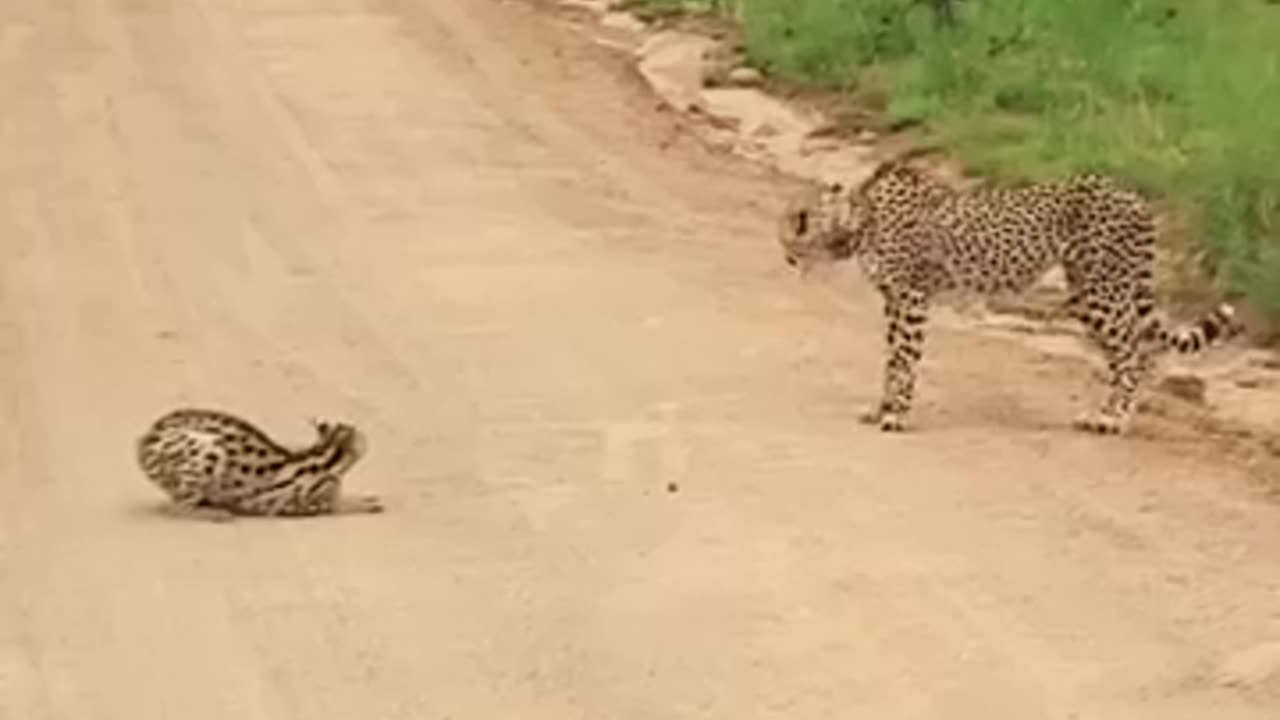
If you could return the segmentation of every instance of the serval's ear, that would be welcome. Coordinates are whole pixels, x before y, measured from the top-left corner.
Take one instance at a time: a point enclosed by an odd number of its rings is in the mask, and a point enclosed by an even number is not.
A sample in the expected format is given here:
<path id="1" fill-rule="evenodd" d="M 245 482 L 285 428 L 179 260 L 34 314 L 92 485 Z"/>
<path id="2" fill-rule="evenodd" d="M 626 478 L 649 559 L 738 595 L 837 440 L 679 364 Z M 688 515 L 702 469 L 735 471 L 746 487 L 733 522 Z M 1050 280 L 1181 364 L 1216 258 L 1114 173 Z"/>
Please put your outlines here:
<path id="1" fill-rule="evenodd" d="M 328 435 L 332 430 L 332 424 L 320 418 L 314 416 L 310 418 L 310 422 L 318 434 L 322 436 Z"/>

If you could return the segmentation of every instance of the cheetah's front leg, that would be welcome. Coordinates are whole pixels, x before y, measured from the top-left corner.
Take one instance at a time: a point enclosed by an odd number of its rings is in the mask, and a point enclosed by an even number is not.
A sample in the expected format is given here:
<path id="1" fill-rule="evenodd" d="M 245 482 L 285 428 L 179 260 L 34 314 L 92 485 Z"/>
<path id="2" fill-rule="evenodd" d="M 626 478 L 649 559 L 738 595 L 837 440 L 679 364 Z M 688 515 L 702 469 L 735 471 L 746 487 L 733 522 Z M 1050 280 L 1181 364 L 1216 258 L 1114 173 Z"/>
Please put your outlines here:
<path id="1" fill-rule="evenodd" d="M 917 376 L 917 367 L 922 355 L 924 339 L 924 327 L 927 311 L 927 300 L 923 292 L 911 291 L 885 292 L 885 312 L 887 323 L 885 367 L 883 373 L 883 388 L 881 401 L 876 407 L 860 416 L 860 420 L 867 424 L 878 424 L 883 432 L 900 432 L 905 429 L 907 417 L 912 407 Z"/>

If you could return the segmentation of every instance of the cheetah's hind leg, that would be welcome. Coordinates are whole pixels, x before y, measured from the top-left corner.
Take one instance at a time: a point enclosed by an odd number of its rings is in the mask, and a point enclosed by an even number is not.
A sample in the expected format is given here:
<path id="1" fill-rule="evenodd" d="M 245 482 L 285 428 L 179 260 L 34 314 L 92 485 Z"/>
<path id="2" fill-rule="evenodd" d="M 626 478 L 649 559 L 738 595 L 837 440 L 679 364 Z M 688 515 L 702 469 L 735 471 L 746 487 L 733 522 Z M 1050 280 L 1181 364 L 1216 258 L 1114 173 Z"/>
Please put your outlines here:
<path id="1" fill-rule="evenodd" d="M 1153 368 L 1154 362 L 1147 349 L 1142 347 L 1134 317 L 1090 317 L 1082 314 L 1091 339 L 1106 357 L 1108 370 L 1108 392 L 1102 406 L 1095 411 L 1082 413 L 1072 423 L 1076 430 L 1099 435 L 1119 435 L 1127 432 L 1132 421 L 1139 386 Z"/>
<path id="2" fill-rule="evenodd" d="M 1133 355 L 1115 347 L 1104 347 L 1108 354 L 1109 386 L 1107 397 L 1100 408 L 1078 414 L 1071 425 L 1075 430 L 1098 435 L 1120 435 L 1126 433 L 1132 420 L 1136 394 L 1141 376 L 1141 360 Z"/>

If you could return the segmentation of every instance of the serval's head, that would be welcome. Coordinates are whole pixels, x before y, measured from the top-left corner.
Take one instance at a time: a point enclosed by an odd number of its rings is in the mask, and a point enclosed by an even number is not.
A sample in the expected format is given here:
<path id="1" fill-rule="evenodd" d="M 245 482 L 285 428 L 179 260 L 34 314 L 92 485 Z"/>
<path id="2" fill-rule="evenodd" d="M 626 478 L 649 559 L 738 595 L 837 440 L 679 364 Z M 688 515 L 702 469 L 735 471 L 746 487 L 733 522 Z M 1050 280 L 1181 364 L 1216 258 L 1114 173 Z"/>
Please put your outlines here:
<path id="1" fill-rule="evenodd" d="M 335 471 L 339 473 L 344 472 L 367 453 L 367 441 L 364 433 L 356 426 L 347 422 L 313 419 L 312 423 L 318 435 L 317 445 L 323 447 L 333 458 Z"/>

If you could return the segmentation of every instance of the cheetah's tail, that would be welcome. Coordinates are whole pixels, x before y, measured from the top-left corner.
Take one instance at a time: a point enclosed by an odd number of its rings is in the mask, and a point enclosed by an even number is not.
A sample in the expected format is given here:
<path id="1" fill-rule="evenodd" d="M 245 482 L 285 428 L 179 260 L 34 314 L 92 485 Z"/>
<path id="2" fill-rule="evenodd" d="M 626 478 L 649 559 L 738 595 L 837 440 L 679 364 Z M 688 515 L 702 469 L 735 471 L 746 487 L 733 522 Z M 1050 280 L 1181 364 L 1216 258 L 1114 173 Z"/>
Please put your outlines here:
<path id="1" fill-rule="evenodd" d="M 1222 303 L 1193 324 L 1180 327 L 1170 327 L 1167 320 L 1157 316 L 1147 334 L 1161 346 L 1180 354 L 1195 354 L 1233 337 L 1243 332 L 1243 327 L 1237 319 L 1234 307 L 1229 304 Z"/>

